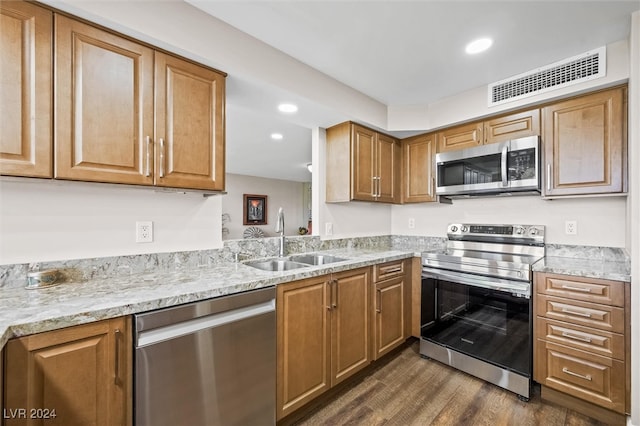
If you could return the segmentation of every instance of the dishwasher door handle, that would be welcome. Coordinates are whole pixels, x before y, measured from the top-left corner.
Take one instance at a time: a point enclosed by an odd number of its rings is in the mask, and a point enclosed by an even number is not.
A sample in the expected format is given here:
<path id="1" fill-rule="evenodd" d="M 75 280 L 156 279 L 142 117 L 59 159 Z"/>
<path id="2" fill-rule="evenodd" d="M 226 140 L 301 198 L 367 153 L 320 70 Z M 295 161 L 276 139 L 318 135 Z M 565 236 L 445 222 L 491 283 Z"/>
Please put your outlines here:
<path id="1" fill-rule="evenodd" d="M 205 329 L 215 328 L 223 325 L 275 311 L 275 298 L 265 302 L 240 308 L 186 321 L 179 323 L 158 328 L 139 332 L 137 336 L 136 348 L 147 346 L 179 337 L 195 333 Z"/>

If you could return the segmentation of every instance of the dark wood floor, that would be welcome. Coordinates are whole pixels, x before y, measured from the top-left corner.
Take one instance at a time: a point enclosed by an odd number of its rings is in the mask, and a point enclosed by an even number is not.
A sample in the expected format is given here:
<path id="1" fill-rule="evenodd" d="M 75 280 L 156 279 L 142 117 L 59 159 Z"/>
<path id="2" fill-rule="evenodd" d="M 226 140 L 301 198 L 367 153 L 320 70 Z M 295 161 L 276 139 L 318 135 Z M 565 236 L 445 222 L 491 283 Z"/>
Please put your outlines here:
<path id="1" fill-rule="evenodd" d="M 602 423 L 571 410 L 541 401 L 538 388 L 534 388 L 534 394 L 529 402 L 520 401 L 515 394 L 434 361 L 421 358 L 419 354 L 419 345 L 416 341 L 405 348 L 338 393 L 330 402 L 315 409 L 295 424 L 302 426 L 309 425 L 489 425 L 542 425 L 546 426 L 563 425 L 601 425 Z"/>

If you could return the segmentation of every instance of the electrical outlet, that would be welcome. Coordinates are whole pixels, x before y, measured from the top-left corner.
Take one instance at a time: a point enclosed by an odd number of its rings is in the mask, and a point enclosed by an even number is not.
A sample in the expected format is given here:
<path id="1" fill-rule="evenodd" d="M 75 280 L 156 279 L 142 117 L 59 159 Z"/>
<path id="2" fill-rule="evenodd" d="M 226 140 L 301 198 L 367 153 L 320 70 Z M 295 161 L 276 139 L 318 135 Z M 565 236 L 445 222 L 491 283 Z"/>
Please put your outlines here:
<path id="1" fill-rule="evenodd" d="M 415 218 L 409 218 L 408 221 L 408 228 L 412 229 L 415 228 Z"/>
<path id="2" fill-rule="evenodd" d="M 331 236 L 333 233 L 333 227 L 332 223 L 325 223 L 325 234 L 329 236 Z"/>
<path id="3" fill-rule="evenodd" d="M 153 221 L 137 221 L 136 224 L 136 243 L 142 243 L 153 242 Z"/>
<path id="4" fill-rule="evenodd" d="M 577 235 L 577 221 L 565 221 L 565 233 L 568 235 Z"/>

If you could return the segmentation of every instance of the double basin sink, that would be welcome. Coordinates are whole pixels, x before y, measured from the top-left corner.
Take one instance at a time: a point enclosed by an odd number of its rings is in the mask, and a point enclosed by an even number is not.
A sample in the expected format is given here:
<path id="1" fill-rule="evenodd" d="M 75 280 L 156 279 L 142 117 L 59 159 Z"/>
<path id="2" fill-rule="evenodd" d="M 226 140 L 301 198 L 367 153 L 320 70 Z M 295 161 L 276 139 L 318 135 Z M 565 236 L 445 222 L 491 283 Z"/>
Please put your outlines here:
<path id="1" fill-rule="evenodd" d="M 259 269 L 267 271 L 285 271 L 307 267 L 339 262 L 348 260 L 348 259 L 330 255 L 318 254 L 301 254 L 299 255 L 292 255 L 286 258 L 265 259 L 245 262 L 246 265 Z"/>

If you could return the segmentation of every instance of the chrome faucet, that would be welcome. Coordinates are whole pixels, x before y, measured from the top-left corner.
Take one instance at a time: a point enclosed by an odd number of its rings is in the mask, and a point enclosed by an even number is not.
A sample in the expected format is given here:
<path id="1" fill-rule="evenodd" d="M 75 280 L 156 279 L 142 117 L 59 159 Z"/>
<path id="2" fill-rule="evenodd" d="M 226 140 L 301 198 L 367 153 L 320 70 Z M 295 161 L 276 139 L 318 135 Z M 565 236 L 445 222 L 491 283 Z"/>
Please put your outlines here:
<path id="1" fill-rule="evenodd" d="M 281 206 L 278 211 L 276 223 L 275 232 L 280 234 L 280 238 L 279 257 L 285 257 L 285 247 L 284 224 L 284 211 Z"/>

